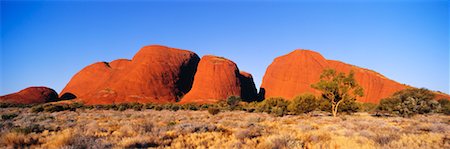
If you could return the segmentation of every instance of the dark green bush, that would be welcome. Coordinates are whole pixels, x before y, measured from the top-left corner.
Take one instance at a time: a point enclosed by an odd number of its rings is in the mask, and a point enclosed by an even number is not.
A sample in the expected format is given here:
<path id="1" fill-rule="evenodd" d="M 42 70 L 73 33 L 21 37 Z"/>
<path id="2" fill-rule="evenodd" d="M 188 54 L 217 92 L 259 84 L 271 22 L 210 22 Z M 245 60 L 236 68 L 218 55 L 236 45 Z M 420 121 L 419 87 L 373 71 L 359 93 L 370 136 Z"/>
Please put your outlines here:
<path id="1" fill-rule="evenodd" d="M 18 116 L 16 113 L 12 113 L 8 114 L 4 114 L 1 116 L 2 120 L 8 120 L 13 119 Z"/>
<path id="2" fill-rule="evenodd" d="M 273 114 L 277 116 L 282 116 L 288 113 L 287 106 L 288 106 L 290 102 L 281 97 L 277 97 L 273 98 L 269 98 L 264 100 L 258 104 L 257 112 L 266 112 L 270 114 Z"/>
<path id="3" fill-rule="evenodd" d="M 144 107 L 146 109 L 154 109 L 155 107 L 156 106 L 152 103 L 146 103 Z"/>
<path id="4" fill-rule="evenodd" d="M 215 115 L 219 113 L 220 111 L 220 109 L 214 107 L 210 107 L 209 109 L 208 107 L 208 113 L 212 114 L 210 115 Z"/>
<path id="5" fill-rule="evenodd" d="M 31 108 L 31 112 L 36 113 L 43 112 L 44 110 L 44 109 L 43 105 L 36 105 L 38 106 L 34 106 Z"/>
<path id="6" fill-rule="evenodd" d="M 155 104 L 154 110 L 160 111 L 164 109 L 163 105 L 157 104 L 156 106 Z"/>
<path id="7" fill-rule="evenodd" d="M 299 114 L 311 112 L 319 107 L 319 102 L 314 95 L 310 94 L 305 94 L 298 96 L 293 99 L 288 106 L 288 111 L 294 114 Z"/>
<path id="8" fill-rule="evenodd" d="M 49 105 L 45 105 L 44 108 L 44 112 L 58 112 L 63 111 L 69 108 L 67 107 L 62 105 L 52 104 L 47 104 Z"/>
<path id="9" fill-rule="evenodd" d="M 130 103 L 129 107 L 136 111 L 141 111 L 143 109 L 144 105 L 140 103 Z"/>
<path id="10" fill-rule="evenodd" d="M 348 114 L 354 113 L 359 111 L 359 106 L 356 101 L 352 100 L 345 100 L 339 105 L 338 110 L 338 112 L 344 112 Z"/>
<path id="11" fill-rule="evenodd" d="M 126 103 L 121 103 L 117 105 L 117 110 L 120 111 L 124 111 L 130 108 L 130 105 Z"/>
<path id="12" fill-rule="evenodd" d="M 431 113 L 435 112 L 440 111 L 440 104 L 436 101 L 434 101 L 434 93 L 428 90 L 423 88 L 419 89 L 415 88 L 410 88 L 408 89 L 402 90 L 395 93 L 390 97 L 381 100 L 379 105 L 377 109 L 380 111 L 390 113 L 404 117 L 408 117 L 412 116 L 416 114 L 422 114 Z"/>
<path id="13" fill-rule="evenodd" d="M 357 103 L 359 107 L 359 111 L 364 112 L 375 112 L 378 105 L 373 103 L 369 103 L 357 102 Z"/>
<path id="14" fill-rule="evenodd" d="M 41 133 L 45 130 L 44 126 L 37 124 L 33 124 L 23 127 L 16 127 L 11 130 L 14 132 L 26 134 L 33 133 L 33 132 L 36 133 Z"/>
<path id="15" fill-rule="evenodd" d="M 446 115 L 450 115 L 450 100 L 443 98 L 444 99 L 439 99 L 438 102 L 441 106 L 441 108 L 440 112 L 446 114 Z"/>
<path id="16" fill-rule="evenodd" d="M 200 107 L 196 104 L 190 103 L 186 104 L 183 104 L 182 107 L 181 105 L 182 109 L 187 110 L 197 111 L 199 108 Z"/>
<path id="17" fill-rule="evenodd" d="M 228 97 L 226 102 L 227 104 L 231 110 L 235 110 L 239 105 L 239 103 L 243 100 L 238 96 L 232 96 Z"/>
<path id="18" fill-rule="evenodd" d="M 359 105 L 355 102 L 357 101 L 351 100 L 345 100 L 341 102 L 338 107 L 338 112 L 344 112 L 350 114 L 358 111 L 359 109 Z M 318 109 L 322 110 L 320 111 L 331 112 L 332 106 L 331 101 L 321 98 L 319 98 L 319 104 Z"/>

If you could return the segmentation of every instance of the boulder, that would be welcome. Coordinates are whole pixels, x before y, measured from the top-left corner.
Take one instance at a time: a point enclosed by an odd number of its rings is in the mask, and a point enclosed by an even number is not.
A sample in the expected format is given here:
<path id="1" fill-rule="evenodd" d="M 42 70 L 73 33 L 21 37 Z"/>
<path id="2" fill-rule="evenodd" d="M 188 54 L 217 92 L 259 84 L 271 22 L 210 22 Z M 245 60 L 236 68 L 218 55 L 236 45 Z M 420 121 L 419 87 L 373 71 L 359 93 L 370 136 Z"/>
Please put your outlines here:
<path id="1" fill-rule="evenodd" d="M 142 103 L 162 103 L 175 102 L 190 90 L 199 59 L 197 55 L 190 51 L 166 47 L 167 46 L 152 45 L 143 47 L 131 60 L 121 59 L 110 62 L 111 63 L 103 62 L 95 63 L 83 69 L 74 76 L 66 86 L 61 93 L 74 95 L 80 101 L 86 104 L 111 104 L 135 102 Z"/>
<path id="2" fill-rule="evenodd" d="M 10 103 L 19 104 L 37 104 L 51 102 L 58 101 L 58 94 L 53 89 L 46 87 L 29 87 L 27 88 L 22 90 L 18 92 L 2 96 L 0 96 L 0 102 Z"/>
<path id="3" fill-rule="evenodd" d="M 387 97 L 400 90 L 410 87 L 411 86 L 404 85 L 389 79 L 382 75 L 374 71 L 348 64 L 338 61 L 325 59 L 322 55 L 316 52 L 308 50 L 294 50 L 293 52 L 276 58 L 268 67 L 264 76 L 260 90 L 261 98 L 280 97 L 287 99 L 291 99 L 300 94 L 309 92 L 316 95 L 320 95 L 319 91 L 312 88 L 311 85 L 316 83 L 320 80 L 320 76 L 324 69 L 334 69 L 339 72 L 343 72 L 348 74 L 352 69 L 355 74 L 355 79 L 364 89 L 364 96 L 356 99 L 361 102 L 379 103 L 380 100 Z"/>
<path id="4" fill-rule="evenodd" d="M 191 91 L 186 94 L 182 99 L 180 103 L 214 103 L 225 100 L 230 96 L 240 96 L 249 100 L 250 97 L 255 96 L 256 92 L 256 88 L 254 86 L 253 80 L 250 74 L 244 72 L 240 73 L 239 69 L 235 63 L 225 58 L 209 55 L 205 55 L 200 61 L 194 79 L 193 85 Z M 250 91 L 246 94 L 245 91 Z M 254 90 L 254 95 L 251 95 Z"/>

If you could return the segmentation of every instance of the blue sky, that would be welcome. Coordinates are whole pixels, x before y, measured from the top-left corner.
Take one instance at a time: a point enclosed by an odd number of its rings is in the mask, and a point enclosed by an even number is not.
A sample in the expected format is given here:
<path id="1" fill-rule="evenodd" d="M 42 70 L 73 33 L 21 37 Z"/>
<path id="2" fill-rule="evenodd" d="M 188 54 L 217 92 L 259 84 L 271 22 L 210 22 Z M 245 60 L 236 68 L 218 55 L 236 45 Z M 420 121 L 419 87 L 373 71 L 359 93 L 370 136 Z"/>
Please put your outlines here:
<path id="1" fill-rule="evenodd" d="M 136 1 L 132 2 L 110 1 L 5 1 L 1 0 L 1 26 L 0 95 L 15 92 L 29 86 L 48 86 L 60 92 L 73 75 L 87 65 L 99 61 L 109 61 L 120 58 L 131 58 L 143 45 L 158 44 L 195 51 L 199 56 L 210 54 L 226 57 L 237 63 L 240 69 L 252 73 L 258 88 L 267 67 L 275 58 L 300 48 L 318 51 L 328 59 L 334 59 L 374 70 L 396 81 L 418 87 L 424 87 L 449 93 L 449 1 L 378 1 L 364 2 L 348 1 L 342 2 L 320 1 L 275 2 L 271 1 L 260 2 L 256 1 L 213 2 L 199 1 L 190 2 L 180 1 L 163 2 L 159 1 Z"/>

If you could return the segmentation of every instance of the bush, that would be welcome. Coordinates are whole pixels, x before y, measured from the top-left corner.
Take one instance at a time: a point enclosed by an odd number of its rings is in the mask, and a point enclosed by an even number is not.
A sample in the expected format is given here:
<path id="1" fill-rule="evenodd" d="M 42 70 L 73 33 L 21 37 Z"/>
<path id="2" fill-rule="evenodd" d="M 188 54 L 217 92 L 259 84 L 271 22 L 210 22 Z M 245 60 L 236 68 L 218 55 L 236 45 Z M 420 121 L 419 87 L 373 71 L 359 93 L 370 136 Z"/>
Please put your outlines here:
<path id="1" fill-rule="evenodd" d="M 387 112 L 398 115 L 404 117 L 408 117 L 412 116 L 416 114 L 423 114 L 435 112 L 440 111 L 440 104 L 436 101 L 434 101 L 434 94 L 428 90 L 423 88 L 419 89 L 413 88 L 409 88 L 395 93 L 390 97 L 381 100 L 379 105 L 378 110 L 385 112 Z"/>
<path id="2" fill-rule="evenodd" d="M 346 100 L 342 102 L 339 106 L 339 107 L 338 111 L 340 112 L 344 112 L 348 114 L 354 113 L 359 111 L 359 107 L 360 107 L 357 103 L 356 101 L 352 100 Z"/>
<path id="3" fill-rule="evenodd" d="M 243 100 L 238 96 L 230 96 L 229 98 L 228 96 L 227 102 L 226 100 L 227 104 L 231 110 L 235 110 L 239 105 L 239 103 Z"/>
<path id="4" fill-rule="evenodd" d="M 356 101 L 352 100 L 345 100 L 339 105 L 338 109 L 338 112 L 344 112 L 350 114 L 358 111 L 359 110 L 359 106 Z M 319 106 L 318 106 L 321 111 L 330 112 L 332 112 L 332 106 L 331 101 L 322 98 L 320 99 L 319 100 Z"/>
<path id="5" fill-rule="evenodd" d="M 364 112 L 374 112 L 376 109 L 378 105 L 373 103 L 363 103 L 357 102 L 359 109 L 359 111 Z"/>
<path id="6" fill-rule="evenodd" d="M 220 109 L 212 107 L 210 108 L 208 108 L 208 113 L 212 114 L 210 115 L 215 115 L 219 113 L 220 111 Z"/>
<path id="7" fill-rule="evenodd" d="M 38 106 L 34 106 L 31 108 L 31 112 L 36 113 L 43 112 L 44 110 L 44 109 L 43 105 L 36 105 Z"/>
<path id="8" fill-rule="evenodd" d="M 117 106 L 117 110 L 120 111 L 124 111 L 130 108 L 128 104 L 126 103 L 122 103 L 118 105 Z"/>
<path id="9" fill-rule="evenodd" d="M 264 100 L 258 104 L 258 107 L 257 111 L 262 112 L 266 112 L 270 114 L 273 114 L 277 116 L 282 116 L 288 113 L 287 106 L 289 105 L 289 101 L 288 101 L 281 97 L 277 97 L 275 98 L 269 98 Z"/>
<path id="10" fill-rule="evenodd" d="M 299 114 L 306 113 L 310 112 L 314 110 L 319 107 L 318 101 L 314 95 L 310 94 L 305 94 L 298 96 L 293 99 L 288 106 L 287 109 L 294 114 Z"/>
<path id="11" fill-rule="evenodd" d="M 187 110 L 197 111 L 199 108 L 197 104 L 189 103 L 188 104 L 184 104 L 180 107 L 182 107 L 182 109 Z"/>
<path id="12" fill-rule="evenodd" d="M 145 109 L 154 109 L 155 107 L 156 106 L 152 103 L 146 103 L 144 106 Z"/>
<path id="13" fill-rule="evenodd" d="M 144 105 L 139 103 L 131 103 L 130 106 L 133 110 L 137 111 L 141 111 L 142 110 Z"/>
<path id="14" fill-rule="evenodd" d="M 68 107 L 68 106 L 59 105 L 49 104 L 47 105 L 46 105 L 42 108 L 44 108 L 44 112 L 58 112 L 63 111 L 69 108 Z"/>
<path id="15" fill-rule="evenodd" d="M 4 114 L 1 116 L 2 120 L 9 120 L 14 118 L 18 116 L 16 113 L 12 113 L 8 114 Z"/>
<path id="16" fill-rule="evenodd" d="M 440 104 L 441 108 L 440 112 L 446 114 L 446 115 L 450 115 L 450 101 L 448 99 L 442 98 L 444 99 L 439 99 L 438 102 Z"/>

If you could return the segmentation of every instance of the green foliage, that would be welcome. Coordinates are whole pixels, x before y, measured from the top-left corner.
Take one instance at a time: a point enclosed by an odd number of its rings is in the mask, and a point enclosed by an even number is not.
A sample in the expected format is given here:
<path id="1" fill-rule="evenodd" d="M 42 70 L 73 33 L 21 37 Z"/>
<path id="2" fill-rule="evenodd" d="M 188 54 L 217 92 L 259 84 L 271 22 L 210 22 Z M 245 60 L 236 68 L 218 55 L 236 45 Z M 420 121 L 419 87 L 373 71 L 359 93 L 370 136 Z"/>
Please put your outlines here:
<path id="1" fill-rule="evenodd" d="M 358 84 L 354 78 L 354 72 L 352 71 L 347 75 L 343 73 L 338 73 L 332 69 L 327 69 L 321 74 L 319 83 L 317 83 L 310 86 L 322 92 L 323 97 L 331 102 L 331 109 L 333 116 L 336 116 L 339 108 L 339 106 L 342 102 L 351 100 L 355 101 L 357 97 L 363 97 L 363 88 Z"/>
<path id="2" fill-rule="evenodd" d="M 34 104 L 20 104 L 12 103 L 0 102 L 0 108 L 8 108 L 12 107 L 19 108 L 28 108 L 34 106 Z"/>
<path id="3" fill-rule="evenodd" d="M 156 106 L 152 103 L 146 103 L 144 106 L 145 109 L 154 109 L 155 107 Z"/>
<path id="4" fill-rule="evenodd" d="M 239 105 L 239 103 L 243 100 L 238 96 L 230 96 L 226 101 L 227 104 L 231 110 L 235 110 Z"/>
<path id="5" fill-rule="evenodd" d="M 43 105 L 36 105 L 38 106 L 34 106 L 31 108 L 31 112 L 36 113 L 43 112 L 44 110 L 44 109 Z"/>
<path id="6" fill-rule="evenodd" d="M 262 112 L 266 112 L 270 114 L 273 114 L 277 116 L 282 116 L 288 113 L 287 106 L 288 106 L 290 102 L 281 97 L 276 97 L 274 98 L 269 98 L 264 100 L 258 104 L 258 106 L 257 111 Z"/>
<path id="7" fill-rule="evenodd" d="M 360 107 L 356 101 L 352 100 L 344 100 L 339 106 L 338 112 L 344 112 L 348 114 L 349 114 L 353 113 L 358 112 Z"/>
<path id="8" fill-rule="evenodd" d="M 450 100 L 443 98 L 444 99 L 439 99 L 438 102 L 441 106 L 441 111 L 439 112 L 446 114 L 446 115 L 450 115 Z"/>
<path id="9" fill-rule="evenodd" d="M 18 116 L 16 113 L 12 113 L 8 114 L 4 114 L 1 116 L 2 120 L 9 120 L 13 119 Z"/>
<path id="10" fill-rule="evenodd" d="M 369 103 L 357 102 L 359 109 L 359 111 L 364 112 L 372 112 L 376 111 L 376 109 L 378 105 L 373 103 Z"/>
<path id="11" fill-rule="evenodd" d="M 33 125 L 29 125 L 24 127 L 16 127 L 12 129 L 13 132 L 25 134 L 34 133 L 41 133 L 45 130 L 44 126 L 37 124 L 31 124 Z"/>
<path id="12" fill-rule="evenodd" d="M 440 111 L 440 105 L 437 101 L 433 100 L 434 98 L 434 93 L 424 88 L 419 89 L 415 88 L 407 88 L 409 89 L 402 90 L 395 93 L 390 97 L 381 100 L 379 105 L 378 110 L 398 115 L 404 117 L 408 117 L 412 116 L 416 114 L 423 114 L 435 112 Z"/>
<path id="13" fill-rule="evenodd" d="M 343 100 L 339 105 L 339 109 L 338 107 L 337 112 L 344 112 L 349 114 L 354 113 L 360 110 L 360 105 L 354 100 Z M 331 101 L 324 98 L 319 98 L 318 101 L 318 109 L 321 109 L 319 110 L 324 111 L 332 113 L 332 105 Z"/>
<path id="14" fill-rule="evenodd" d="M 305 94 L 298 96 L 293 99 L 288 106 L 287 109 L 294 114 L 299 114 L 311 112 L 319 107 L 319 102 L 314 95 L 310 94 Z"/>
<path id="15" fill-rule="evenodd" d="M 211 107 L 209 108 L 208 109 L 208 113 L 212 114 L 210 115 L 215 115 L 219 113 L 220 111 L 220 109 L 219 108 Z"/>
<path id="16" fill-rule="evenodd" d="M 125 103 L 119 103 L 121 104 L 117 105 L 117 110 L 120 111 L 124 111 L 130 108 L 129 104 Z"/>
<path id="17" fill-rule="evenodd" d="M 189 103 L 187 104 L 183 104 L 181 108 L 184 110 L 189 110 L 196 111 L 200 108 L 199 107 L 197 104 Z"/>

